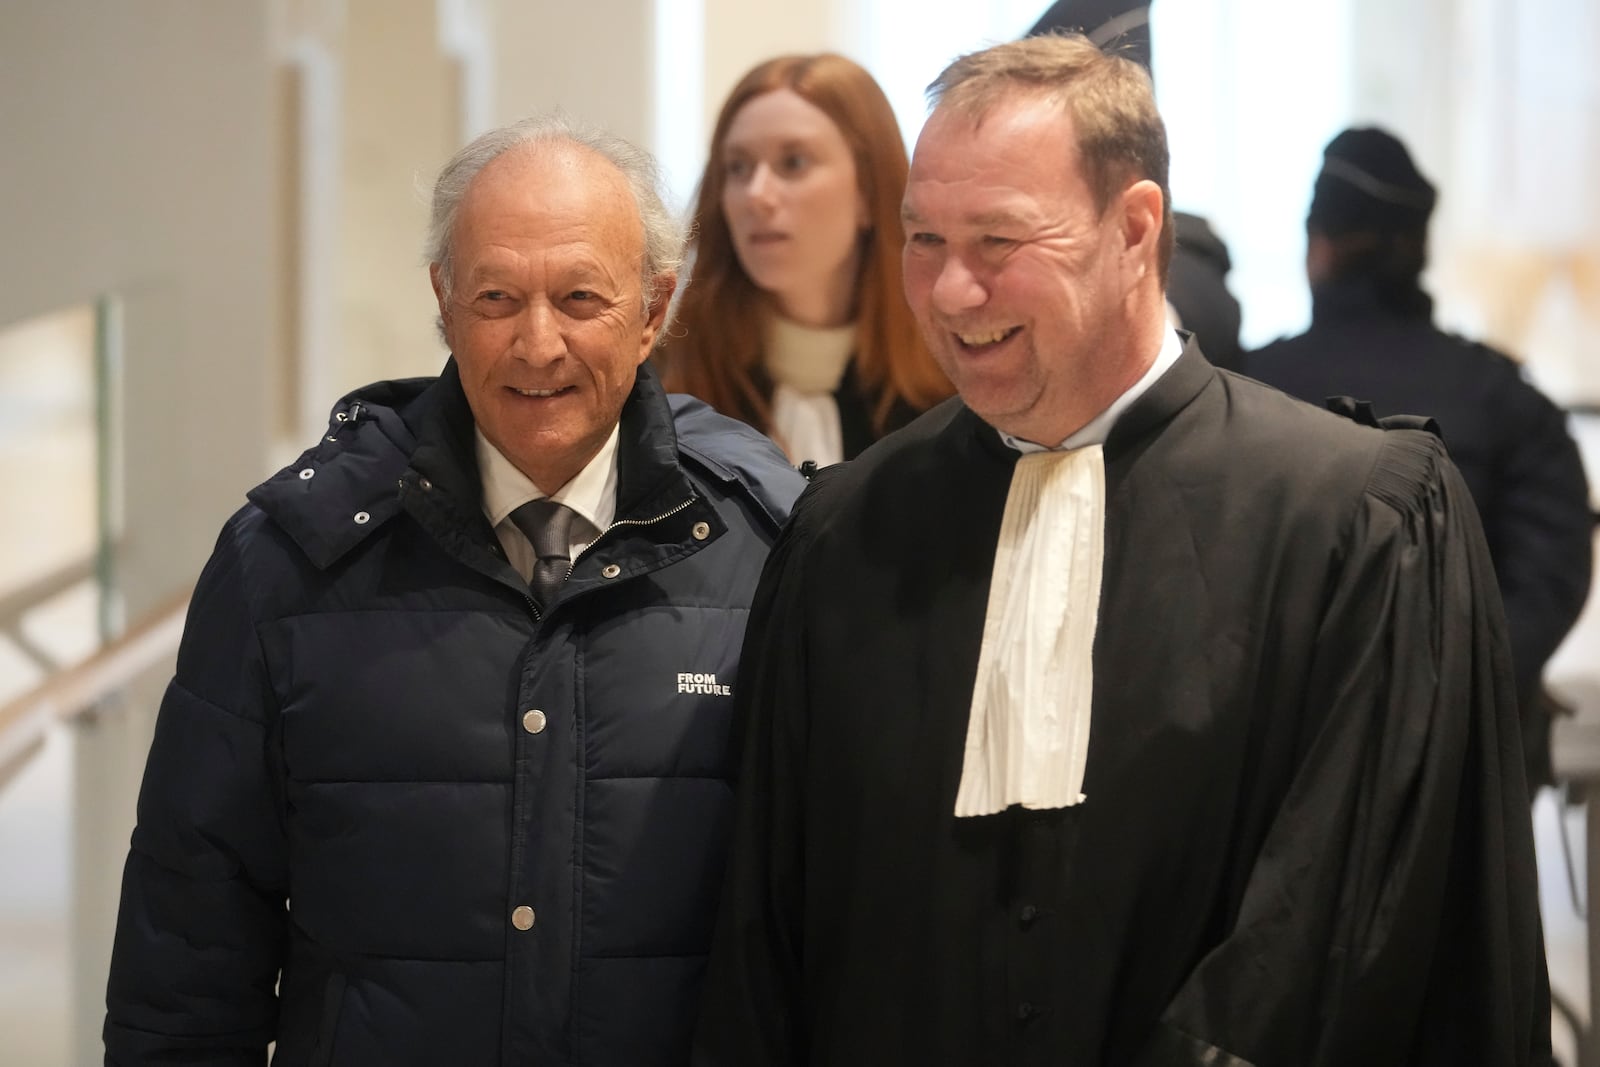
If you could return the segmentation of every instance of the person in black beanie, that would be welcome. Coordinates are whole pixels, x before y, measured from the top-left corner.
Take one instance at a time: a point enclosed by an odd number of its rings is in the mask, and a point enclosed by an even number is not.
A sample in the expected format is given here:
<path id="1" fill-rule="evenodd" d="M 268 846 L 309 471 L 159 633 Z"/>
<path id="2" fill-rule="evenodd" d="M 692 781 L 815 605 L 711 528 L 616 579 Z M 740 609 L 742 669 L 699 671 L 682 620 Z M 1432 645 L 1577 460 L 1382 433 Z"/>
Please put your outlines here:
<path id="1" fill-rule="evenodd" d="M 1552 780 L 1549 751 L 1550 713 L 1556 706 L 1540 684 L 1543 668 L 1578 617 L 1589 591 L 1594 521 L 1582 462 L 1562 411 L 1524 378 L 1518 362 L 1491 348 L 1440 330 L 1432 324 L 1433 302 L 1420 283 L 1427 261 L 1427 231 L 1439 192 L 1420 172 L 1402 142 L 1383 129 L 1347 128 L 1327 144 L 1307 219 L 1306 270 L 1312 293 L 1312 323 L 1304 334 L 1274 342 L 1244 357 L 1243 373 L 1316 404 L 1338 395 L 1370 402 L 1376 415 L 1419 414 L 1434 417 L 1479 509 L 1505 606 L 1523 724 L 1523 746 L 1530 793 Z"/>
<path id="2" fill-rule="evenodd" d="M 1418 171 L 1403 144 L 1386 132 L 1376 128 L 1352 128 L 1339 133 L 1325 148 L 1323 166 L 1315 181 L 1307 222 L 1307 272 L 1314 290 L 1343 278 L 1354 278 L 1385 307 L 1404 317 L 1430 316 L 1432 303 L 1419 284 L 1426 262 L 1427 226 L 1438 196 L 1435 187 Z"/>
<path id="3" fill-rule="evenodd" d="M 1236 369 L 1242 356 L 1239 334 L 1242 318 L 1240 304 L 1227 287 L 1226 279 L 1232 263 L 1226 245 L 1204 217 L 1174 210 L 1175 244 L 1165 292 L 1170 316 L 1178 327 L 1195 334 L 1209 363 L 1227 369 Z M 1066 31 L 1081 32 L 1103 50 L 1132 60 L 1151 72 L 1150 4 L 1129 0 L 1056 0 L 1029 30 L 1025 37 Z"/>

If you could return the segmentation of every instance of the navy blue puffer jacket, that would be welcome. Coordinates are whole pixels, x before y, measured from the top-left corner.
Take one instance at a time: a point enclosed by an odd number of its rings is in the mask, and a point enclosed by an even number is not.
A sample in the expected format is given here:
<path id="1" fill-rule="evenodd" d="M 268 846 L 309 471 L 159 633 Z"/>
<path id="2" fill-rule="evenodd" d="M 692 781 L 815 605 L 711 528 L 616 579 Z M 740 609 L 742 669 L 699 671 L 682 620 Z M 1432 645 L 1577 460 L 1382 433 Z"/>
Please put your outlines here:
<path id="1" fill-rule="evenodd" d="M 147 766 L 124 884 L 108 994 L 107 1064 L 261 1064 L 273 1039 L 276 1065 L 663 1065 L 684 1063 L 713 919 L 731 807 L 730 699 L 750 597 L 769 547 L 802 483 L 767 439 L 691 400 L 666 397 L 646 367 L 623 412 L 616 521 L 583 555 L 542 619 L 482 515 L 469 412 L 452 363 L 440 378 L 382 383 L 341 401 L 324 441 L 258 488 L 226 526 L 199 583 Z"/>

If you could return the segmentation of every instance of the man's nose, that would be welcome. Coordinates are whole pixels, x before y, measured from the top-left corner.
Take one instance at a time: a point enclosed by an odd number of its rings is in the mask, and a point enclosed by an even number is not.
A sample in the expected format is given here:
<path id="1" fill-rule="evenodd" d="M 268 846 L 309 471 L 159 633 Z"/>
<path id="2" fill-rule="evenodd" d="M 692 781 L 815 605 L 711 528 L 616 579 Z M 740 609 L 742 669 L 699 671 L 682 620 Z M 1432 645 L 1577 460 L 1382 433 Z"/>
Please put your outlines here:
<path id="1" fill-rule="evenodd" d="M 935 309 L 942 314 L 952 315 L 971 310 L 983 305 L 987 299 L 987 291 L 979 278 L 958 255 L 948 255 L 940 267 L 931 292 L 931 300 Z"/>
<path id="2" fill-rule="evenodd" d="M 537 365 L 543 365 L 553 362 L 566 354 L 566 343 L 561 331 L 561 319 L 549 302 L 543 299 L 534 299 L 529 301 L 522 314 L 518 325 L 515 354 L 526 362 Z"/>

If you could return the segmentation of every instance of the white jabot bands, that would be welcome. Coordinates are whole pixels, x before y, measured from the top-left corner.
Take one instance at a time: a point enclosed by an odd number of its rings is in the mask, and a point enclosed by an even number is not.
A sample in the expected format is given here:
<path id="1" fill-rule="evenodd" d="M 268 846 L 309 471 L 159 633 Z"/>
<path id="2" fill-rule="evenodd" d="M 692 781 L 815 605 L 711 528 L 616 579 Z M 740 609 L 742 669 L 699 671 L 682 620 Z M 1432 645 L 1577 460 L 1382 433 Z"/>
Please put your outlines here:
<path id="1" fill-rule="evenodd" d="M 1006 502 L 988 601 L 955 812 L 958 817 L 994 814 L 1014 804 L 1034 809 L 1067 807 L 1082 803 L 1093 694 L 1092 655 L 1097 622 L 1104 551 L 1105 487 L 1103 449 L 1098 444 L 1069 451 L 1037 452 L 1018 459 Z"/>

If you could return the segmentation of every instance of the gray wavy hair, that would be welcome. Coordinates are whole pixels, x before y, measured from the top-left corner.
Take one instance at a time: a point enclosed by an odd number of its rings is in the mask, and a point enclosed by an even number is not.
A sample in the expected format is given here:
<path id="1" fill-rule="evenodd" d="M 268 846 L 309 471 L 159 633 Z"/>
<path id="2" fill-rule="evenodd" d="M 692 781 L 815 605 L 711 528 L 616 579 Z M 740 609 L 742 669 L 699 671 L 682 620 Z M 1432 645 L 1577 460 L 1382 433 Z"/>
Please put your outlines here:
<path id="1" fill-rule="evenodd" d="M 440 285 L 446 297 L 451 292 L 453 263 L 452 233 L 462 200 L 473 181 L 491 162 L 512 149 L 549 144 L 569 144 L 595 153 L 616 167 L 625 180 L 635 202 L 642 224 L 644 248 L 641 283 L 646 306 L 652 301 L 658 278 L 678 271 L 684 259 L 685 235 L 682 227 L 665 205 L 659 168 L 652 156 L 624 139 L 557 113 L 532 117 L 484 133 L 463 148 L 442 168 L 432 190 L 430 219 L 425 254 L 428 263 L 438 265 Z"/>

